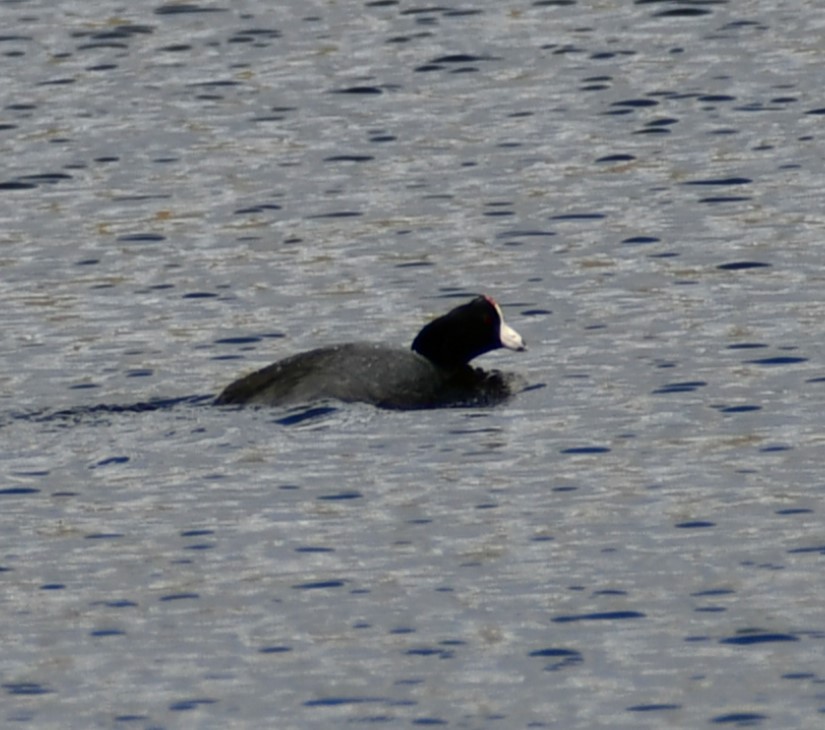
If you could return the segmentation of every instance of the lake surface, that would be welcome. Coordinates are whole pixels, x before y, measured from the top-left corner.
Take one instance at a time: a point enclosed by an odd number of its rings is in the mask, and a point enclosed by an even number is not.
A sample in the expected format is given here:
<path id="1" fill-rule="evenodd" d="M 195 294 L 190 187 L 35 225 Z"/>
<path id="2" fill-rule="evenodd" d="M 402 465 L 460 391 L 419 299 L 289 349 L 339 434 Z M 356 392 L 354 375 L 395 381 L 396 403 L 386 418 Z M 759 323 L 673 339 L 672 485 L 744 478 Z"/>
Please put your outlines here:
<path id="1" fill-rule="evenodd" d="M 0 636 L 0 717 L 4 726 L 47 728 L 407 727 L 608 729 L 734 727 L 819 729 L 825 722 L 825 529 L 823 525 L 825 356 L 822 44 L 825 14 L 817 2 L 488 2 L 437 5 L 389 1 L 138 4 L 25 1 L 0 3 L 0 154 L 0 304 L 4 313 L 0 369 Z M 401 412 L 332 404 L 287 410 L 212 408 L 208 398 L 243 373 L 303 349 L 355 338 L 408 344 L 421 325 L 477 291 L 494 295 L 530 350 L 491 353 L 478 364 L 520 373 L 532 386 L 501 407 Z"/>

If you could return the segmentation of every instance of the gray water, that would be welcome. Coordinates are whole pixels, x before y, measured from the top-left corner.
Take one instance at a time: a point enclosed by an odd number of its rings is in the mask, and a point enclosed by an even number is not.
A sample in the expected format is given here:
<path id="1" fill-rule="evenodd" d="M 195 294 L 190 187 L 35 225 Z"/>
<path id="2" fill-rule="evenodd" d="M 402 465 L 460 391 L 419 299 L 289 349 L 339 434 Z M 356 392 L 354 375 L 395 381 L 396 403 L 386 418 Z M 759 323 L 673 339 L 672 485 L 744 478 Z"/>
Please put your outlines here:
<path id="1" fill-rule="evenodd" d="M 823 152 L 825 11 L 818 2 L 480 2 L 453 6 L 402 2 L 207 2 L 186 6 L 29 1 L 0 3 L 0 298 L 4 324 L 0 360 L 0 637 L 0 717 L 4 726 L 47 728 L 373 727 L 544 728 L 821 728 L 825 722 L 825 621 L 823 497 Z M 302 349 L 353 338 L 409 343 L 421 324 L 481 290 L 497 297 L 530 351 L 491 353 L 478 364 L 521 373 L 533 387 L 501 407 L 397 413 L 356 405 L 292 411 L 213 408 L 205 399 L 241 374 Z"/>

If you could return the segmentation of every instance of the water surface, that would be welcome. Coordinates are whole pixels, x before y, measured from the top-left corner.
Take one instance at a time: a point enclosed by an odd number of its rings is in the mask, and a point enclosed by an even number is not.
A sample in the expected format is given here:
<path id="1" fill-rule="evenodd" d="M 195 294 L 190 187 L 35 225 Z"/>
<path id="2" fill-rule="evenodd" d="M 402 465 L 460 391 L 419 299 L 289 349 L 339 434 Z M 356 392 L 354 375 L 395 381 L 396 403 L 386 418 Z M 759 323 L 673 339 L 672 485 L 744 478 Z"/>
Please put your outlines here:
<path id="1" fill-rule="evenodd" d="M 0 359 L 2 649 L 2 719 L 13 727 L 462 727 L 466 728 L 821 727 L 825 709 L 822 592 L 822 354 L 821 238 L 822 14 L 813 1 L 780 7 L 765 2 L 479 3 L 448 8 L 404 2 L 168 4 L 142 6 L 29 1 L 0 4 L 4 86 L 0 96 L 0 295 L 5 340 Z M 408 343 L 423 323 L 480 290 L 494 295 L 531 347 L 525 354 L 494 352 L 479 363 L 520 372 L 534 387 L 500 408 L 394 413 L 358 406 L 286 411 L 212 408 L 207 397 L 243 373 L 305 348 L 352 338 Z"/>

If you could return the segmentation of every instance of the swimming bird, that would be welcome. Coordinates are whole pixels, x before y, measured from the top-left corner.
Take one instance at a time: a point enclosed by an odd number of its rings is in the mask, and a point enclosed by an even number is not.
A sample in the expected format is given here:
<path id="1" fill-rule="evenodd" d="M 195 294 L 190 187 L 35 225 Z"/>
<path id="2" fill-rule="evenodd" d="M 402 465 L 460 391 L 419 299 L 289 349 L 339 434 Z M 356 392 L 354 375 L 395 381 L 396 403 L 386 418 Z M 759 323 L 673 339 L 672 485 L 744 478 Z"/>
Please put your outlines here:
<path id="1" fill-rule="evenodd" d="M 390 409 L 413 409 L 497 404 L 512 395 L 518 378 L 498 371 L 487 371 L 469 366 L 470 360 L 499 347 L 519 351 L 527 349 L 524 340 L 516 331 L 506 324 L 500 307 L 492 297 L 481 295 L 426 324 L 415 338 L 409 350 L 381 343 L 355 342 L 331 345 L 287 357 L 231 383 L 217 397 L 215 404 L 292 405 L 331 399 L 347 402 L 363 402 Z"/>

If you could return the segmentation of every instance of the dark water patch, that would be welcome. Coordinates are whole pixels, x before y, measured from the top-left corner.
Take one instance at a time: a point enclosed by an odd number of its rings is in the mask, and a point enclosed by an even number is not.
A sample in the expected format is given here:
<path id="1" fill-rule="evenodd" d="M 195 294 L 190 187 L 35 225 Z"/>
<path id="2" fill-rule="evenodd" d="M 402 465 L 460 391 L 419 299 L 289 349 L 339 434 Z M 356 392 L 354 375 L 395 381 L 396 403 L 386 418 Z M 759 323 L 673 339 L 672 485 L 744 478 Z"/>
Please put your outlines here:
<path id="1" fill-rule="evenodd" d="M 700 198 L 698 201 L 700 203 L 713 205 L 722 204 L 737 203 L 752 200 L 752 196 L 712 196 Z"/>
<path id="2" fill-rule="evenodd" d="M 130 378 L 147 377 L 151 377 L 154 373 L 153 369 L 134 369 L 126 371 L 125 375 Z"/>
<path id="3" fill-rule="evenodd" d="M 553 312 L 553 310 L 538 308 L 533 309 L 529 309 L 521 310 L 520 314 L 527 317 L 536 316 L 540 316 L 551 315 Z"/>
<path id="4" fill-rule="evenodd" d="M 802 547 L 790 549 L 787 552 L 790 554 L 820 554 L 825 555 L 825 544 L 820 544 L 822 545 L 818 545 L 807 547 Z"/>
<path id="5" fill-rule="evenodd" d="M 101 387 L 99 384 L 91 383 L 83 383 L 81 384 L 77 384 L 69 386 L 69 390 L 90 390 L 97 389 Z"/>
<path id="6" fill-rule="evenodd" d="M 335 89 L 331 90 L 331 93 L 357 95 L 379 95 L 384 93 L 380 87 L 376 86 L 353 86 L 339 89 Z"/>
<path id="7" fill-rule="evenodd" d="M 89 636 L 98 638 L 102 638 L 114 636 L 122 636 L 126 635 L 126 631 L 119 629 L 97 629 L 89 632 Z"/>
<path id="8" fill-rule="evenodd" d="M 328 581 L 319 581 L 296 584 L 290 587 L 297 590 L 323 590 L 333 588 L 340 588 L 345 585 L 345 581 L 339 580 L 330 580 Z"/>
<path id="9" fill-rule="evenodd" d="M 459 53 L 440 56 L 430 60 L 429 63 L 436 64 L 460 64 L 499 60 L 501 60 L 496 57 L 485 55 L 479 55 Z"/>
<path id="10" fill-rule="evenodd" d="M 321 553 L 330 553 L 335 552 L 335 549 L 333 548 L 322 546 L 313 546 L 309 545 L 307 546 L 300 546 L 295 548 L 295 552 L 300 553 L 318 554 Z"/>
<path id="11" fill-rule="evenodd" d="M 336 155 L 324 158 L 323 162 L 348 162 L 359 163 L 366 162 L 376 159 L 371 155 L 359 155 L 352 154 L 348 155 Z"/>
<path id="12" fill-rule="evenodd" d="M 57 78 L 39 82 L 35 85 L 40 86 L 65 86 L 73 84 L 77 81 L 73 78 L 69 78 L 61 77 L 62 78 Z M 69 141 L 62 138 L 59 138 L 63 141 Z M 70 54 L 66 54 L 67 57 Z M 54 139 L 51 141 L 55 141 Z"/>
<path id="13" fill-rule="evenodd" d="M 773 111 L 777 109 L 775 107 L 771 107 L 764 103 L 760 102 L 754 102 L 736 107 L 733 108 L 737 111 L 746 112 L 754 112 Z"/>
<path id="14" fill-rule="evenodd" d="M 751 405 L 723 406 L 712 406 L 721 413 L 726 414 L 737 414 L 758 411 L 762 409 L 762 406 Z"/>
<path id="15" fill-rule="evenodd" d="M 345 501 L 363 498 L 363 494 L 357 491 L 351 490 L 353 491 L 347 491 L 325 495 L 321 495 L 317 497 L 318 500 L 327 501 Z"/>
<path id="16" fill-rule="evenodd" d="M 104 466 L 119 465 L 124 464 L 129 462 L 130 458 L 126 456 L 115 456 L 106 458 L 95 463 L 91 468 L 106 467 Z"/>
<path id="17" fill-rule="evenodd" d="M 372 143 L 385 143 L 395 141 L 398 139 L 395 135 L 387 134 L 376 134 L 371 136 L 370 136 L 368 141 Z"/>
<path id="18" fill-rule="evenodd" d="M 808 514 L 813 513 L 814 510 L 807 508 L 787 508 L 785 509 L 780 509 L 775 511 L 775 514 L 783 516 L 791 516 L 801 514 Z"/>
<path id="19" fill-rule="evenodd" d="M 436 647 L 416 647 L 406 650 L 404 653 L 409 656 L 432 657 L 443 659 L 451 658 L 454 656 L 454 652 Z"/>
<path id="20" fill-rule="evenodd" d="M 571 615 L 565 615 L 554 617 L 552 621 L 558 623 L 567 623 L 583 621 L 603 621 L 626 620 L 632 619 L 645 618 L 647 615 L 641 612 L 627 610 L 629 611 L 600 612 L 587 614 Z"/>
<path id="21" fill-rule="evenodd" d="M 669 134 L 672 132 L 667 127 L 650 124 L 652 125 L 647 125 L 642 129 L 633 131 L 633 134 L 637 135 L 648 134 Z"/>
<path id="22" fill-rule="evenodd" d="M 205 705 L 209 705 L 217 703 L 218 700 L 209 698 L 197 698 L 193 699 L 187 699 L 174 702 L 169 705 L 169 710 L 177 712 L 190 711 Z"/>
<path id="23" fill-rule="evenodd" d="M 596 164 L 619 163 L 630 162 L 636 159 L 636 156 L 628 154 L 618 154 L 613 154 L 602 157 L 595 160 Z"/>
<path id="24" fill-rule="evenodd" d="M 817 108 L 810 110 L 806 111 L 805 113 L 809 115 L 825 115 L 825 107 L 819 107 L 821 108 Z"/>
<path id="25" fill-rule="evenodd" d="M 496 234 L 496 239 L 503 239 L 529 237 L 551 237 L 556 235 L 555 232 L 536 229 L 516 229 L 514 230 L 502 231 Z"/>
<path id="26" fill-rule="evenodd" d="M 736 101 L 736 97 L 731 95 L 721 94 L 704 94 L 696 97 L 697 101 L 708 103 L 716 103 Z"/>
<path id="27" fill-rule="evenodd" d="M 652 394 L 668 394 L 694 392 L 700 388 L 707 385 L 707 381 L 678 381 L 680 382 L 669 383 L 653 391 Z"/>
<path id="28" fill-rule="evenodd" d="M 281 210 L 282 206 L 275 204 L 262 204 L 234 210 L 234 215 L 241 215 L 260 214 L 272 210 Z"/>
<path id="29" fill-rule="evenodd" d="M 711 718 L 710 722 L 716 724 L 734 724 L 743 727 L 753 726 L 764 720 L 769 719 L 768 716 L 758 713 L 742 712 L 740 713 L 733 713 L 722 715 Z"/>
<path id="30" fill-rule="evenodd" d="M 687 181 L 680 184 L 690 186 L 725 186 L 744 185 L 752 183 L 752 179 L 741 177 L 729 177 L 727 178 L 716 178 Z"/>
<path id="31" fill-rule="evenodd" d="M 670 117 L 665 117 L 652 120 L 645 125 L 647 127 L 668 127 L 679 123 L 678 119 Z"/>
<path id="32" fill-rule="evenodd" d="M 312 700 L 308 700 L 303 703 L 305 707 L 326 707 L 352 705 L 370 703 L 386 702 L 385 698 L 364 696 L 365 697 L 356 697 L 329 696 Z"/>
<path id="33" fill-rule="evenodd" d="M 687 521 L 675 524 L 674 527 L 681 529 L 699 529 L 704 528 L 715 527 L 716 523 L 708 521 L 698 520 L 694 520 L 692 521 Z"/>
<path id="34" fill-rule="evenodd" d="M 39 173 L 41 174 L 23 175 L 16 179 L 25 183 L 30 183 L 35 185 L 46 184 L 54 184 L 73 179 L 73 176 L 65 173 Z"/>
<path id="35" fill-rule="evenodd" d="M 202 299 L 217 298 L 219 294 L 212 292 L 198 291 L 193 292 L 188 292 L 181 295 L 181 299 Z"/>
<path id="36" fill-rule="evenodd" d="M 769 444 L 760 448 L 759 451 L 761 453 L 765 453 L 787 451 L 791 450 L 793 447 L 783 444 Z"/>
<path id="37" fill-rule="evenodd" d="M 91 533 L 84 536 L 84 539 L 89 540 L 102 541 L 119 539 L 124 537 L 124 533 L 118 533 L 114 532 L 108 533 L 103 532 L 99 533 Z"/>
<path id="38" fill-rule="evenodd" d="M 22 682 L 20 683 L 4 683 L 0 685 L 8 694 L 13 695 L 31 696 L 48 694 L 55 691 L 39 683 L 33 682 Z"/>
<path id="39" fill-rule="evenodd" d="M 307 216 L 307 219 L 312 220 L 335 219 L 358 217 L 362 216 L 364 212 L 358 211 L 339 211 L 335 212 L 325 213 Z"/>
<path id="40" fill-rule="evenodd" d="M 590 455 L 607 453 L 611 451 L 610 447 L 598 446 L 585 446 L 581 447 L 573 447 L 561 450 L 560 453 L 570 455 Z"/>
<path id="41" fill-rule="evenodd" d="M 212 88 L 233 87 L 242 86 L 241 82 L 233 79 L 218 79 L 208 81 L 194 82 L 187 84 L 187 88 Z M 211 98 L 220 99 L 220 96 L 216 96 L 212 97 L 199 97 L 202 98 Z"/>
<path id="42" fill-rule="evenodd" d="M 39 589 L 46 591 L 54 591 L 63 590 L 66 588 L 65 584 L 59 583 L 48 583 L 40 586 Z"/>
<path id="43" fill-rule="evenodd" d="M 253 43 L 261 47 L 269 45 L 262 41 L 277 39 L 281 37 L 281 32 L 275 29 L 267 28 L 252 28 L 238 31 L 227 39 L 227 43 Z"/>
<path id="44" fill-rule="evenodd" d="M 154 13 L 157 15 L 170 15 L 226 12 L 227 8 L 211 7 L 207 7 L 193 3 L 169 3 L 155 8 Z"/>
<path id="45" fill-rule="evenodd" d="M 256 123 L 279 122 L 286 119 L 286 114 L 282 112 L 293 111 L 296 109 L 289 107 L 284 107 L 282 108 L 273 108 L 274 113 L 251 117 L 251 122 Z M 293 166 L 293 163 L 281 162 L 280 166 L 284 167 Z"/>
<path id="46" fill-rule="evenodd" d="M 631 712 L 658 712 L 678 710 L 682 708 L 682 704 L 662 703 L 655 703 L 653 704 L 643 704 L 631 706 L 626 708 L 626 711 Z"/>
<path id="47" fill-rule="evenodd" d="M 95 40 L 126 39 L 130 39 L 136 35 L 148 35 L 153 33 L 155 29 L 154 26 L 142 24 L 131 24 L 125 23 L 123 24 L 114 26 L 114 27 L 105 31 L 93 32 L 81 31 L 70 34 L 73 37 L 89 37 Z"/>
<path id="48" fill-rule="evenodd" d="M 128 49 L 128 44 L 114 41 L 95 41 L 87 43 L 80 44 L 76 47 L 75 51 L 80 51 L 104 49 L 123 50 Z M 115 68 L 118 67 L 114 64 L 108 64 L 103 66 L 103 69 L 100 67 L 91 67 L 86 70 L 100 70 Z"/>
<path id="49" fill-rule="evenodd" d="M 180 592 L 182 593 L 168 594 L 160 597 L 159 600 L 161 602 L 169 602 L 185 600 L 192 600 L 200 598 L 199 594 L 194 592 Z"/>
<path id="50" fill-rule="evenodd" d="M 553 660 L 544 666 L 545 671 L 555 671 L 569 667 L 583 662 L 583 657 L 580 652 L 572 649 L 551 647 L 532 651 L 528 653 L 528 656 L 537 658 Z"/>
<path id="51" fill-rule="evenodd" d="M 638 98 L 634 99 L 630 99 L 618 101 L 611 104 L 611 107 L 627 108 L 631 109 L 640 108 L 646 108 L 656 106 L 660 103 L 656 99 L 643 98 L 645 99 Z"/>
<path id="52" fill-rule="evenodd" d="M 744 260 L 746 261 L 736 261 L 717 265 L 716 268 L 725 271 L 738 271 L 759 268 L 766 268 L 771 267 L 771 264 L 765 262 Z"/>
<path id="53" fill-rule="evenodd" d="M 159 48 L 158 51 L 162 52 L 173 53 L 178 53 L 191 51 L 193 47 L 189 44 L 170 44 Z"/>
<path id="54" fill-rule="evenodd" d="M 680 7 L 671 9 L 664 10 L 653 13 L 653 17 L 662 18 L 692 18 L 711 14 L 711 10 L 705 8 L 695 7 Z M 646 0 L 637 0 L 637 3 L 644 3 Z M 692 0 L 682 0 L 686 4 Z M 708 2 L 713 2 L 713 0 L 705 0 Z M 728 0 L 722 0 L 726 2 Z"/>
<path id="55" fill-rule="evenodd" d="M 129 242 L 152 243 L 160 242 L 166 240 L 166 237 L 160 234 L 152 233 L 137 233 L 135 234 L 128 234 L 117 237 L 117 242 Z"/>
<path id="56" fill-rule="evenodd" d="M 411 634 L 416 632 L 416 629 L 406 626 L 400 626 L 390 629 L 389 632 L 390 634 L 399 635 Z"/>
<path id="57" fill-rule="evenodd" d="M 589 58 L 596 61 L 603 60 L 611 60 L 616 58 L 632 56 L 636 55 L 636 52 L 632 50 L 618 50 L 614 51 L 597 51 L 590 54 Z"/>
<path id="58" fill-rule="evenodd" d="M 797 364 L 808 361 L 808 358 L 804 357 L 786 356 L 777 356 L 774 357 L 743 361 L 744 364 L 750 364 L 768 367 L 772 367 Z"/>
<path id="59" fill-rule="evenodd" d="M 119 599 L 115 600 L 90 602 L 90 606 L 94 607 L 99 606 L 116 609 L 137 607 L 139 603 L 126 599 Z"/>
<path id="60" fill-rule="evenodd" d="M 757 349 L 766 348 L 769 346 L 764 343 L 736 343 L 728 346 L 727 349 L 735 350 L 744 349 Z"/>
<path id="61" fill-rule="evenodd" d="M 0 191 L 5 191 L 28 190 L 36 188 L 37 184 L 22 182 L 18 180 L 12 180 L 10 181 L 6 181 L 0 182 Z"/>
<path id="62" fill-rule="evenodd" d="M 748 646 L 768 643 L 787 642 L 795 642 L 800 640 L 799 637 L 792 634 L 766 632 L 759 629 L 742 629 L 733 636 L 722 639 L 718 643 L 741 646 Z"/>
<path id="63" fill-rule="evenodd" d="M 569 214 L 563 214 L 555 215 L 550 217 L 551 220 L 570 221 L 577 221 L 600 220 L 607 218 L 606 214 L 600 213 L 571 213 Z"/>
<path id="64" fill-rule="evenodd" d="M 263 654 L 278 654 L 291 652 L 293 650 L 291 646 L 285 645 L 273 645 L 260 648 L 258 651 Z"/>
<path id="65" fill-rule="evenodd" d="M 262 336 L 239 336 L 237 337 L 231 337 L 214 340 L 214 344 L 222 345 L 225 344 L 239 345 L 246 344 L 254 344 L 262 341 Z M 285 335 L 281 334 L 278 336 L 282 337 Z"/>
<path id="66" fill-rule="evenodd" d="M 0 488 L 0 497 L 5 496 L 21 496 L 39 493 L 42 490 L 28 487 L 9 487 L 7 488 Z"/>
<path id="67" fill-rule="evenodd" d="M 419 268 L 432 267 L 435 265 L 433 262 L 425 261 L 412 261 L 394 265 L 396 269 L 397 268 L 401 269 L 412 268 Z"/>
<path id="68" fill-rule="evenodd" d="M 661 242 L 659 238 L 650 236 L 635 236 L 633 237 L 627 238 L 621 241 L 621 244 L 626 245 L 643 245 Z"/>
<path id="69" fill-rule="evenodd" d="M 415 68 L 414 71 L 420 73 L 424 73 L 437 71 L 444 70 L 445 67 L 442 65 L 428 63 L 422 65 Z"/>

